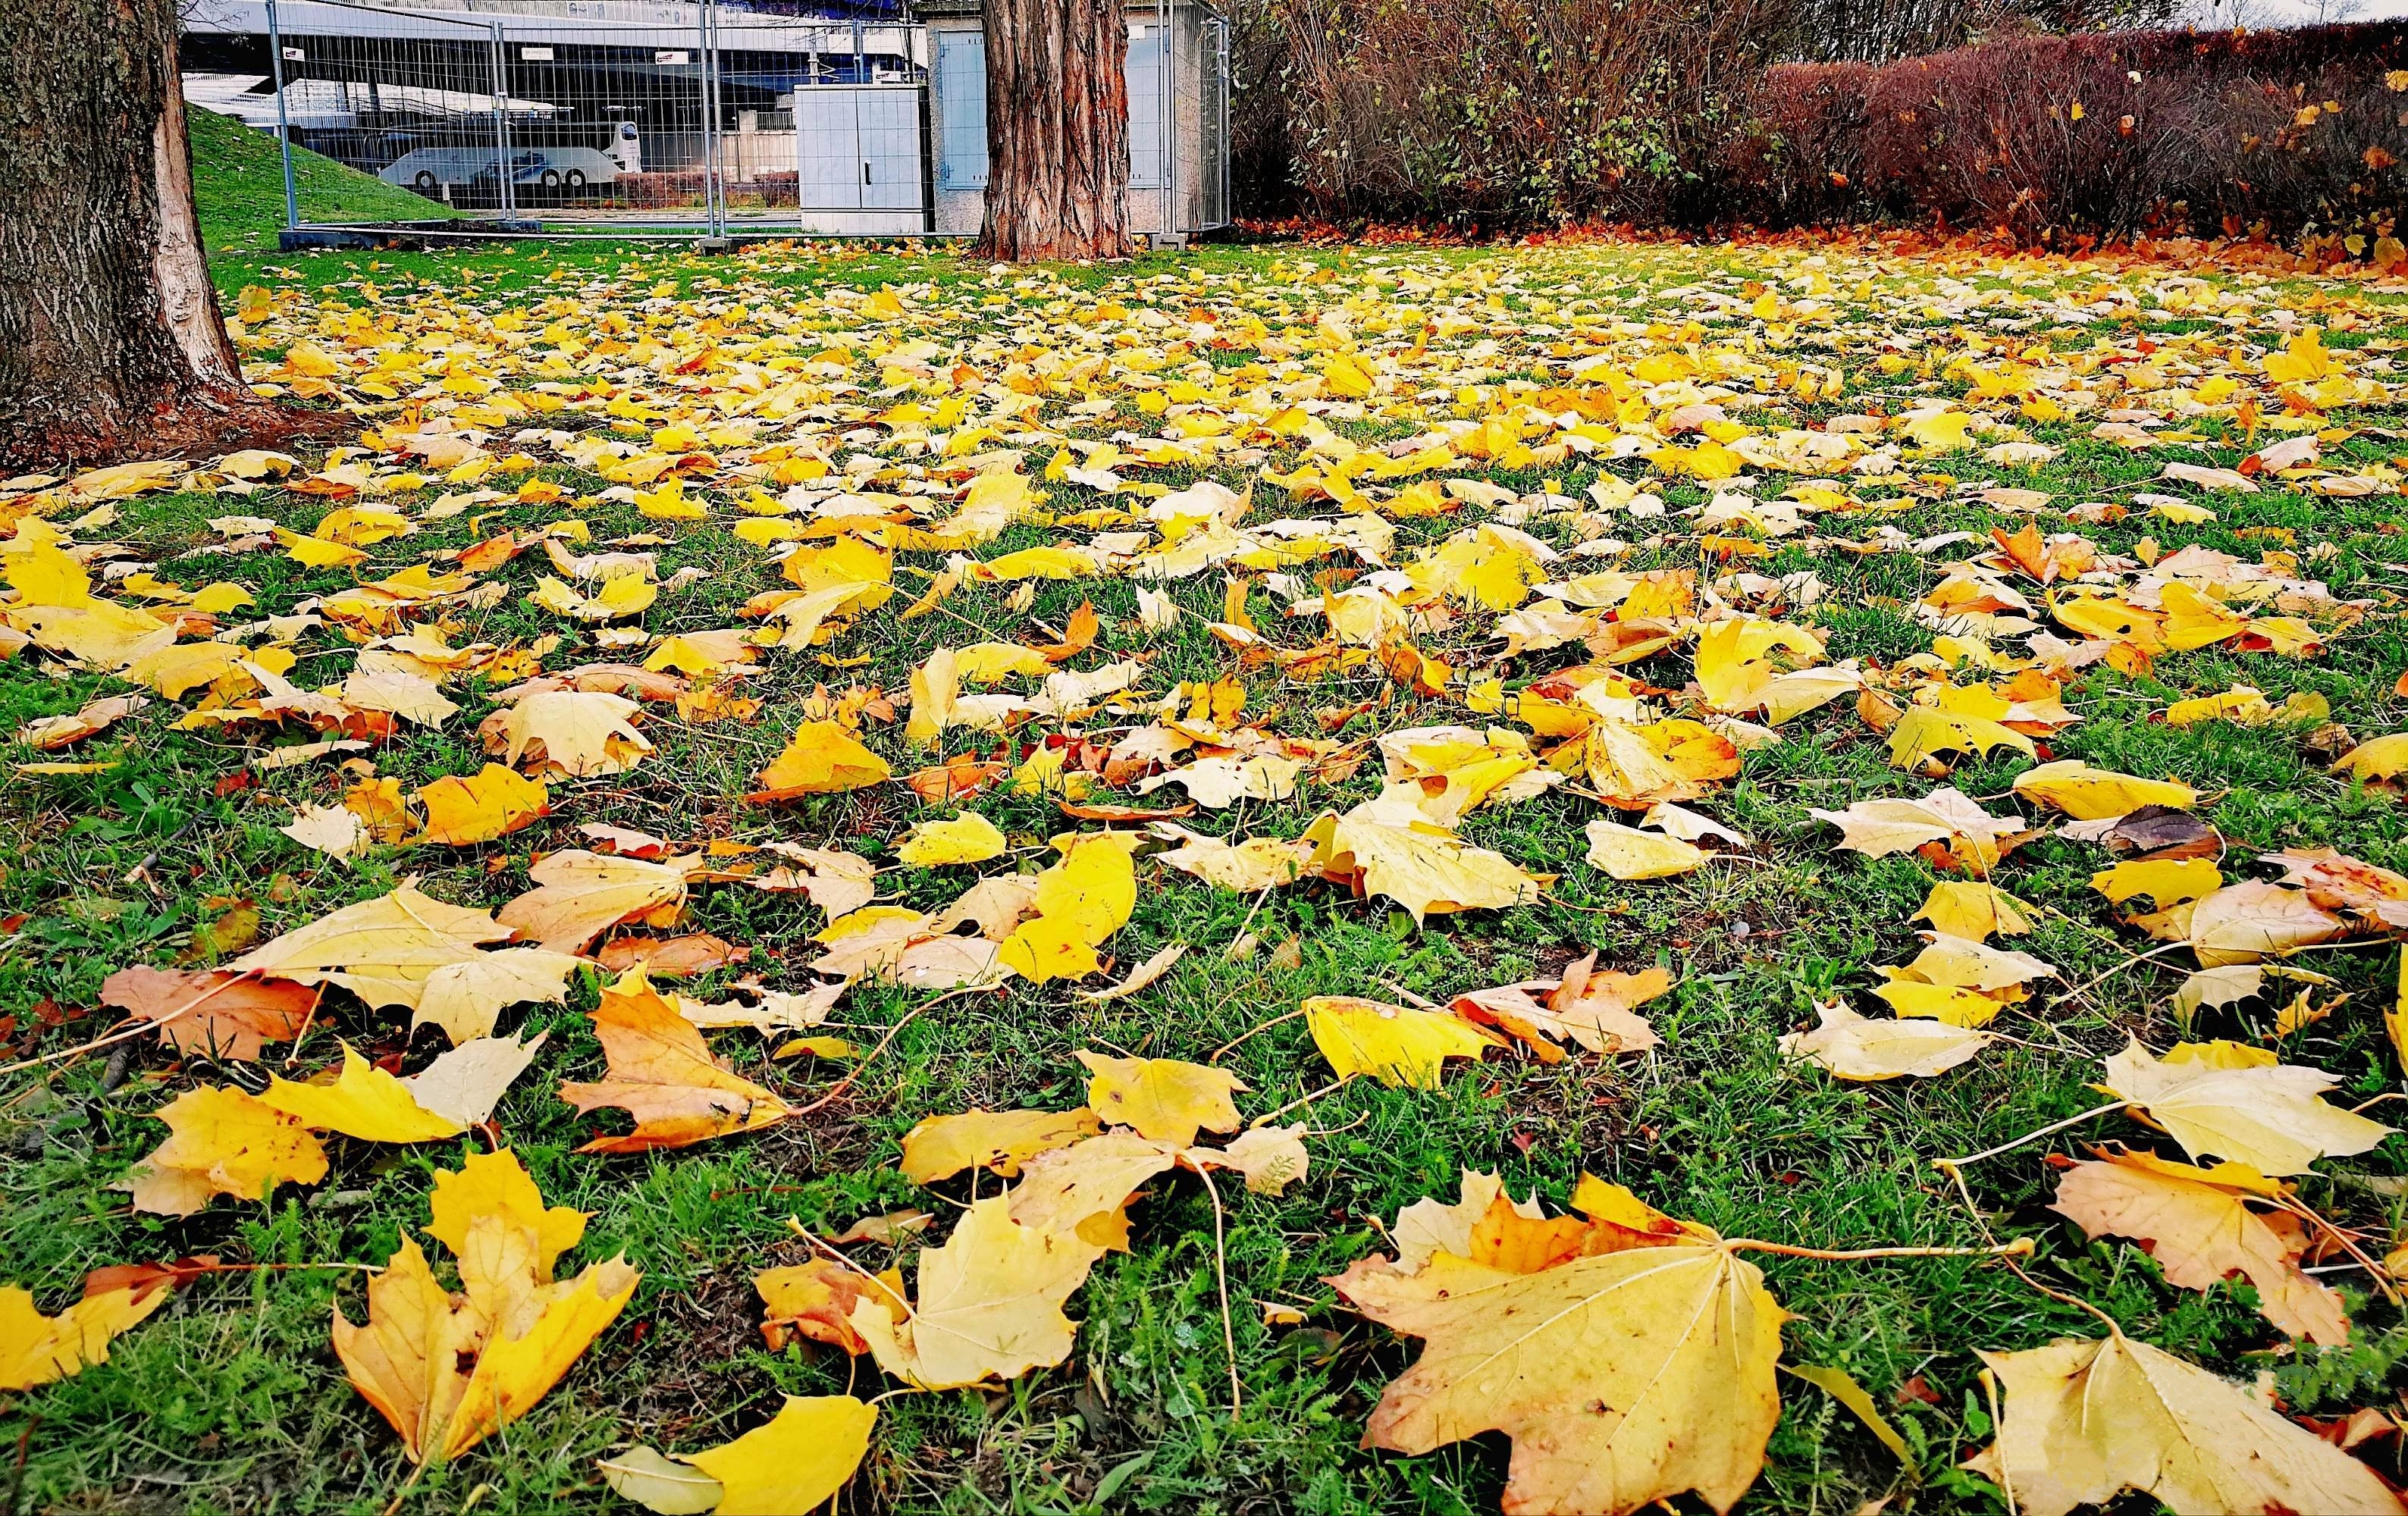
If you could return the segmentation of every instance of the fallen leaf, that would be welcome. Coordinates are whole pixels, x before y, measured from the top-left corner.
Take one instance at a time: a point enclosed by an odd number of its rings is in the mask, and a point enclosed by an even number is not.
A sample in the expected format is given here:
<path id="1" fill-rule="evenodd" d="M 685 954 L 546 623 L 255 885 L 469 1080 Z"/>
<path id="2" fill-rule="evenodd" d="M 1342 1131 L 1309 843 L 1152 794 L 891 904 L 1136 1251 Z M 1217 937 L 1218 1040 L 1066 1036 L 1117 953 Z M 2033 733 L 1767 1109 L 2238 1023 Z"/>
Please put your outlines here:
<path id="1" fill-rule="evenodd" d="M 1125 998 L 1140 993 L 1157 980 L 1185 954 L 1185 943 L 1173 942 L 1161 949 L 1131 971 L 1120 984 L 1097 992 L 1078 992 L 1077 998 L 1089 1003 L 1101 1003 Z"/>
<path id="2" fill-rule="evenodd" d="M 614 694 L 576 690 L 545 690 L 525 694 L 489 721 L 488 751 L 499 751 L 508 765 L 523 765 L 532 772 L 557 772 L 571 778 L 601 777 L 626 772 L 638 765 L 653 747 L 633 725 L 642 708 L 636 702 Z"/>
<path id="3" fill-rule="evenodd" d="M 1233 1072 L 1174 1060 L 1113 1057 L 1082 1050 L 1073 1054 L 1089 1071 L 1088 1106 L 1107 1125 L 1131 1125 L 1142 1137 L 1181 1147 L 1193 1145 L 1199 1128 L 1219 1133 L 1236 1133 L 1243 1123 L 1230 1096 L 1247 1087 Z"/>
<path id="4" fill-rule="evenodd" d="M 88 1278 L 83 1297 L 52 1318 L 40 1315 L 33 1294 L 14 1286 L 0 1286 L 0 1391 L 22 1392 L 80 1373 L 83 1368 L 107 1362 L 109 1341 L 165 1305 L 174 1294 L 166 1277 L 137 1284 L 105 1287 L 113 1270 L 98 1270 Z"/>
<path id="5" fill-rule="evenodd" d="M 1625 1514 L 1693 1490 L 1717 1511 L 1729 1509 L 1755 1481 L 1780 1409 L 1775 1370 L 1784 1313 L 1763 1286 L 1759 1271 L 1713 1240 L 1682 1235 L 1662 1244 L 1584 1256 L 1522 1274 L 1441 1251 L 1412 1272 L 1388 1259 L 1365 1259 L 1328 1282 L 1368 1318 L 1426 1341 L 1421 1358 L 1385 1391 L 1366 1429 L 1367 1445 L 1415 1455 L 1494 1429 L 1514 1439 L 1504 1499 L 1508 1511 Z"/>
<path id="6" fill-rule="evenodd" d="M 1319 996 L 1307 999 L 1301 1007 L 1316 1046 L 1341 1079 L 1368 1073 L 1390 1087 L 1440 1088 L 1443 1059 L 1461 1056 L 1478 1062 L 1493 1044 L 1477 1027 L 1455 1016 L 1349 996 Z"/>
<path id="7" fill-rule="evenodd" d="M 374 837 L 358 812 L 343 805 L 305 807 L 293 822 L 278 829 L 303 846 L 340 861 L 347 861 L 366 847 Z"/>
<path id="8" fill-rule="evenodd" d="M 464 1041 L 434 1060 L 425 1069 L 400 1081 L 413 1101 L 423 1110 L 466 1129 L 488 1123 L 503 1094 L 529 1065 L 550 1034 L 540 1033 L 522 1045 L 515 1037 L 480 1037 Z"/>
<path id="9" fill-rule="evenodd" d="M 461 846 L 491 841 L 528 825 L 550 812 L 546 787 L 501 765 L 488 764 L 475 777 L 444 777 L 425 786 L 418 795 L 428 818 L 419 841 Z"/>
<path id="10" fill-rule="evenodd" d="M 464 1294 L 453 1296 L 436 1281 L 417 1244 L 406 1237 L 381 1273 L 368 1282 L 366 1322 L 356 1326 L 336 1307 L 332 1343 L 354 1387 L 394 1427 L 411 1462 L 450 1461 L 532 1409 L 624 1309 L 640 1276 L 620 1259 L 593 1266 L 573 1281 L 541 1284 L 534 1274 L 535 1233 L 505 1216 L 484 1213 L 469 1223 L 466 1251 L 460 1255 Z"/>
<path id="11" fill-rule="evenodd" d="M 724 1494 L 715 1509 L 719 1516 L 784 1516 L 811 1509 L 828 1500 L 849 1481 L 866 1453 L 879 1410 L 850 1395 L 806 1397 L 789 1395 L 775 1419 L 726 1444 L 691 1455 L 687 1461 L 721 1484 Z"/>
<path id="12" fill-rule="evenodd" d="M 1081 978 L 1098 969 L 1096 948 L 1128 920 L 1135 905 L 1135 873 L 1128 851 L 1107 834 L 1074 834 L 1064 841 L 1062 860 L 1038 875 L 1032 902 L 1038 915 L 1015 927 L 997 953 L 1001 965 L 1039 984 L 1054 978 Z"/>
<path id="13" fill-rule="evenodd" d="M 1966 1062 L 1995 1039 L 1993 1035 L 1942 1020 L 1918 1019 L 1887 1021 L 1860 1017 L 1835 1001 L 1817 1005 L 1820 1024 L 1813 1032 L 1785 1034 L 1779 1044 L 1784 1055 L 1808 1060 L 1839 1078 L 1854 1080 L 1878 1080 L 1904 1077 L 1931 1077 Z"/>
<path id="14" fill-rule="evenodd" d="M 1600 817 L 1586 823 L 1588 849 L 1585 862 L 1617 880 L 1628 881 L 1671 877 L 1690 872 L 1702 865 L 1709 855 L 1693 844 L 1663 834 L 1639 830 Z"/>
<path id="15" fill-rule="evenodd" d="M 2369 1151 L 2393 1129 L 2366 1118 L 2326 1105 L 2319 1095 L 2339 1081 L 2322 1070 L 2269 1062 L 2256 1066 L 2225 1066 L 2200 1056 L 2201 1044 L 2182 1044 L 2161 1062 L 2135 1040 L 2105 1061 L 2107 1091 L 2131 1103 L 2174 1137 L 2195 1160 L 2213 1155 L 2278 1178 L 2305 1173 L 2319 1157 Z"/>
<path id="16" fill-rule="evenodd" d="M 873 1277 L 857 1267 L 833 1258 L 816 1257 L 800 1265 L 768 1269 L 756 1274 L 752 1281 L 766 1310 L 761 1331 L 770 1351 L 778 1351 L 796 1337 L 837 1347 L 856 1357 L 869 1349 L 848 1321 L 855 1304 L 866 1298 L 885 1308 L 894 1321 L 901 1322 L 908 1314 L 899 1269 Z"/>
<path id="17" fill-rule="evenodd" d="M 502 1008 L 526 1002 L 564 1004 L 569 977 L 584 964 L 581 958 L 539 948 L 507 948 L 437 967 L 427 975 L 414 1009 L 411 1030 L 429 1024 L 440 1027 L 455 1046 L 492 1035 Z"/>
<path id="18" fill-rule="evenodd" d="M 273 1076 L 260 1102 L 316 1130 L 333 1131 L 366 1141 L 406 1143 L 432 1140 L 460 1135 L 469 1123 L 440 1115 L 420 1105 L 408 1083 L 373 1065 L 346 1044 L 339 1076 L 330 1085 L 298 1083 Z"/>
<path id="19" fill-rule="evenodd" d="M 1066 1112 L 1025 1110 L 993 1112 L 982 1110 L 927 1118 L 917 1124 L 903 1137 L 901 1173 L 914 1183 L 927 1184 L 978 1166 L 1008 1179 L 1017 1175 L 1021 1165 L 1033 1156 L 1096 1135 L 1102 1128 L 1095 1113 L 1083 1108 Z"/>
<path id="20" fill-rule="evenodd" d="M 265 1201 L 279 1183 L 314 1184 L 325 1177 L 329 1165 L 322 1143 L 298 1121 L 238 1089 L 204 1086 L 184 1093 L 152 1115 L 169 1127 L 170 1137 L 126 1173 L 135 1211 L 173 1215 L 195 1214 L 220 1194 L 249 1201 Z"/>
<path id="21" fill-rule="evenodd" d="M 305 984 L 219 972 L 179 972 L 136 965 L 117 971 L 102 982 L 100 1004 L 124 1010 L 140 1019 L 160 1023 L 161 1041 L 174 1045 L 179 1054 L 247 1062 L 258 1059 L 266 1042 L 291 1040 L 308 1022 L 321 992 Z"/>
<path id="22" fill-rule="evenodd" d="M 917 1298 L 906 1319 L 898 1323 L 882 1304 L 865 1299 L 857 1303 L 850 1321 L 883 1370 L 928 1391 L 1017 1378 L 1031 1367 L 1057 1366 L 1070 1354 L 1075 1328 L 1060 1307 L 1085 1279 L 1096 1253 L 1078 1238 L 1021 1226 L 1010 1218 L 1009 1195 L 993 1195 L 971 1204 L 945 1244 L 920 1254 Z"/>
<path id="23" fill-rule="evenodd" d="M 758 789 L 745 796 L 753 803 L 774 802 L 810 794 L 848 792 L 880 783 L 892 776 L 888 765 L 835 722 L 810 721 L 801 723 L 786 748 L 758 777 Z"/>
<path id="24" fill-rule="evenodd" d="M 981 814 L 969 812 L 949 820 L 924 822 L 915 825 L 910 834 L 896 846 L 897 861 L 913 867 L 933 867 L 979 863 L 1002 855 L 1010 846 L 1002 832 Z"/>
<path id="25" fill-rule="evenodd" d="M 2289 1226 L 2281 1233 L 2245 1202 L 2270 1203 L 2281 1196 L 2284 1187 L 2241 1164 L 2222 1164 L 2212 1169 L 2103 1149 L 2097 1160 L 2078 1164 L 2061 1175 L 2052 1209 L 2076 1222 L 2092 1237 L 2112 1235 L 2134 1238 L 2160 1265 L 2170 1284 L 2205 1292 L 2229 1276 L 2242 1275 L 2257 1289 L 2259 1309 L 2282 1331 L 2333 1348 L 2346 1341 L 2350 1328 L 2338 1295 L 2300 1271 L 2296 1261 L 2305 1239 L 2289 1212 L 2272 1213 Z"/>
<path id="26" fill-rule="evenodd" d="M 2171 780 L 2151 780 L 2093 768 L 2081 760 L 2063 760 L 2037 765 L 2017 776 L 2014 787 L 2017 794 L 2049 806 L 2079 821 L 2098 821 L 2123 816 L 2151 805 L 2185 810 L 2197 802 L 2197 793 L 2190 786 Z"/>
<path id="27" fill-rule="evenodd" d="M 1980 1354 L 2005 1389 L 2005 1410 L 1996 1442 L 1966 1466 L 2012 1486 L 2024 1516 L 2061 1516 L 2078 1506 L 2104 1505 L 2127 1488 L 2153 1497 L 2172 1510 L 2399 1513 L 2402 1505 L 2367 1466 L 2293 1423 L 2247 1390 L 2116 1331 L 2103 1340 L 2060 1340 L 2036 1350 Z"/>
<path id="28" fill-rule="evenodd" d="M 533 1179 L 511 1150 L 505 1148 L 489 1152 L 465 1153 L 460 1170 L 435 1170 L 426 1233 L 456 1254 L 466 1256 L 472 1223 L 480 1216 L 498 1216 L 534 1235 L 531 1268 L 538 1282 L 550 1282 L 559 1255 L 576 1246 L 583 1237 L 588 1214 L 568 1207 L 547 1207 Z"/>
<path id="29" fill-rule="evenodd" d="M 507 902 L 495 919 L 552 952 L 580 952 L 600 932 L 622 922 L 642 919 L 658 924 L 673 918 L 688 894 L 684 869 L 679 866 L 576 850 L 548 853 L 528 870 L 538 888 Z"/>
<path id="30" fill-rule="evenodd" d="M 720 1482 L 691 1465 L 666 1457 L 647 1445 L 639 1445 L 595 1463 L 606 1483 L 620 1496 L 664 1516 L 701 1516 L 716 1509 L 726 1494 Z"/>
<path id="31" fill-rule="evenodd" d="M 263 945 L 227 965 L 228 969 L 309 983 L 332 982 L 351 990 L 373 1007 L 399 1005 L 415 1008 L 425 993 L 430 976 L 444 965 L 466 963 L 480 957 L 482 945 L 510 937 L 511 930 L 482 911 L 451 906 L 418 892 L 413 882 L 406 882 L 391 894 L 344 908 Z"/>
<path id="32" fill-rule="evenodd" d="M 776 1094 L 730 1071 L 712 1057 L 700 1031 L 650 988 L 639 968 L 606 989 L 591 1018 L 606 1057 L 608 1077 L 600 1082 L 564 1082 L 559 1096 L 582 1113 L 608 1107 L 624 1108 L 636 1121 L 635 1130 L 625 1136 L 595 1137 L 580 1148 L 580 1152 L 626 1152 L 686 1145 L 773 1124 L 792 1113 Z"/>

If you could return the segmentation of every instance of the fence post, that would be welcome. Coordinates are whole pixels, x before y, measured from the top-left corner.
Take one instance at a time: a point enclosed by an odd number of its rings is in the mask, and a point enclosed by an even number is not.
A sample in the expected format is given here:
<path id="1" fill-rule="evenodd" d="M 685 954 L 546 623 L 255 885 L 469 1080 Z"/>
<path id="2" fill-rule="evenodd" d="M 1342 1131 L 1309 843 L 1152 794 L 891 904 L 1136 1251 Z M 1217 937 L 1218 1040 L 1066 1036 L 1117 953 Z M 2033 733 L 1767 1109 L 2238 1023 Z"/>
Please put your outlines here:
<path id="1" fill-rule="evenodd" d="M 496 157 L 497 204 L 505 217 L 514 209 L 514 190 L 512 165 L 509 159 L 508 125 L 508 84 L 506 69 L 506 45 L 503 24 L 497 21 L 491 24 L 489 63 L 491 66 Z"/>
<path id="2" fill-rule="evenodd" d="M 298 229 L 297 200 L 292 155 L 292 141 L 282 66 L 283 50 L 276 0 L 265 0 L 265 7 L 269 35 L 273 81 L 276 88 L 279 126 L 280 152 L 287 229 Z"/>
<path id="3" fill-rule="evenodd" d="M 1231 200 L 1231 180 L 1233 151 L 1231 134 L 1232 93 L 1234 89 L 1231 30 L 1226 18 L 1217 20 L 1218 133 L 1218 201 L 1214 220 L 1223 225 L 1234 221 Z"/>
<path id="4" fill-rule="evenodd" d="M 715 9 L 711 0 L 696 0 L 695 12 L 697 44 L 701 67 L 698 79 L 699 106 L 703 133 L 706 238 L 715 243 L 724 236 L 724 202 L 719 141 L 717 75 L 718 65 L 715 28 Z"/>

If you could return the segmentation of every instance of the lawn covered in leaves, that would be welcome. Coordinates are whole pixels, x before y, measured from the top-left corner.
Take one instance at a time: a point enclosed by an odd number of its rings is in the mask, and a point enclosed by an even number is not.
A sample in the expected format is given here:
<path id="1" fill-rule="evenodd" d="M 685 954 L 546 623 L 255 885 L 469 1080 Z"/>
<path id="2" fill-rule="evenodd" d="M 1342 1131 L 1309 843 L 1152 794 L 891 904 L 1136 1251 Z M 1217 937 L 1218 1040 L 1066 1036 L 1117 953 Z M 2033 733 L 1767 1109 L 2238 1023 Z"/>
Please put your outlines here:
<path id="1" fill-rule="evenodd" d="M 0 999 L 0 1478 L 17 1510 L 538 1510 L 759 1509 L 833 1490 L 858 1510 L 1627 1510 L 1660 1498 L 1759 1509 L 2059 1509 L 2135 1484 L 2174 1504 L 2379 1509 L 2397 1463 L 2402 1212 L 2398 937 L 2408 928 L 2400 613 L 2403 288 L 2231 266 L 1905 250 L 1873 241 L 1498 249 L 1231 248 L 1054 270 L 834 247 L 320 254 L 219 265 L 255 383 L 358 415 L 361 440 L 325 457 L 197 459 L 6 485 Z M 2129 1413 L 2052 1423 L 2082 1394 Z"/>

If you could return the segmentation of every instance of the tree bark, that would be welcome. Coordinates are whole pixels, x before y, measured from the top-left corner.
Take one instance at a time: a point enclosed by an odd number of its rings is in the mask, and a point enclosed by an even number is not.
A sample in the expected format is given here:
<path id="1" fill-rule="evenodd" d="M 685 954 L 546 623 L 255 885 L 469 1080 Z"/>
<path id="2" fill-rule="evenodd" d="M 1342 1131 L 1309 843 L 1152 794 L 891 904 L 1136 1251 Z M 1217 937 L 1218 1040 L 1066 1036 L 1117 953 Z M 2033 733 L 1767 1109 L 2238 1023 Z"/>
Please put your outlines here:
<path id="1" fill-rule="evenodd" d="M 160 457 L 288 438 L 295 430 L 322 431 L 323 417 L 279 409 L 248 391 L 216 304 L 194 204 L 191 157 L 177 65 L 178 18 L 174 0 L 0 0 L 0 48 L 6 50 L 5 149 L 0 149 L 0 469 L 71 466 L 131 456 Z"/>
<path id="2" fill-rule="evenodd" d="M 1120 258 L 1134 250 L 1127 230 L 1129 156 L 1125 68 L 1128 39 L 1123 0 L 984 0 L 989 159 L 983 226 L 976 256 L 1011 261 Z"/>

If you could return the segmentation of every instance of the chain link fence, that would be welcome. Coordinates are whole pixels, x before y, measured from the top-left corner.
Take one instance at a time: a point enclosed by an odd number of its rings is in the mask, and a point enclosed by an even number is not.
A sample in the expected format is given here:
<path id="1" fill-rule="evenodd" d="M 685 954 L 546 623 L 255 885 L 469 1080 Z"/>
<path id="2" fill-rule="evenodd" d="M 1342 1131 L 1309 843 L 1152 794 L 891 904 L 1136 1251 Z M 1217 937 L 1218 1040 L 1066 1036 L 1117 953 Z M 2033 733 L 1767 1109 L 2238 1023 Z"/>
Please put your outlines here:
<path id="1" fill-rule="evenodd" d="M 957 216 L 940 224 L 936 190 L 940 143 L 983 139 L 983 91 L 933 98 L 931 28 L 870 0 L 847 16 L 779 15 L 700 0 L 195 0 L 185 23 L 185 86 L 189 99 L 277 134 L 284 146 L 287 225 L 294 234 L 391 231 L 314 213 L 291 171 L 294 148 L 316 151 L 428 201 L 428 220 L 492 233 L 907 236 L 960 231 Z M 1178 0 L 1131 7 L 1132 225 L 1150 232 L 1205 231 L 1227 222 L 1227 27 L 1206 8 Z M 976 26 L 974 9 L 953 24 Z"/>

